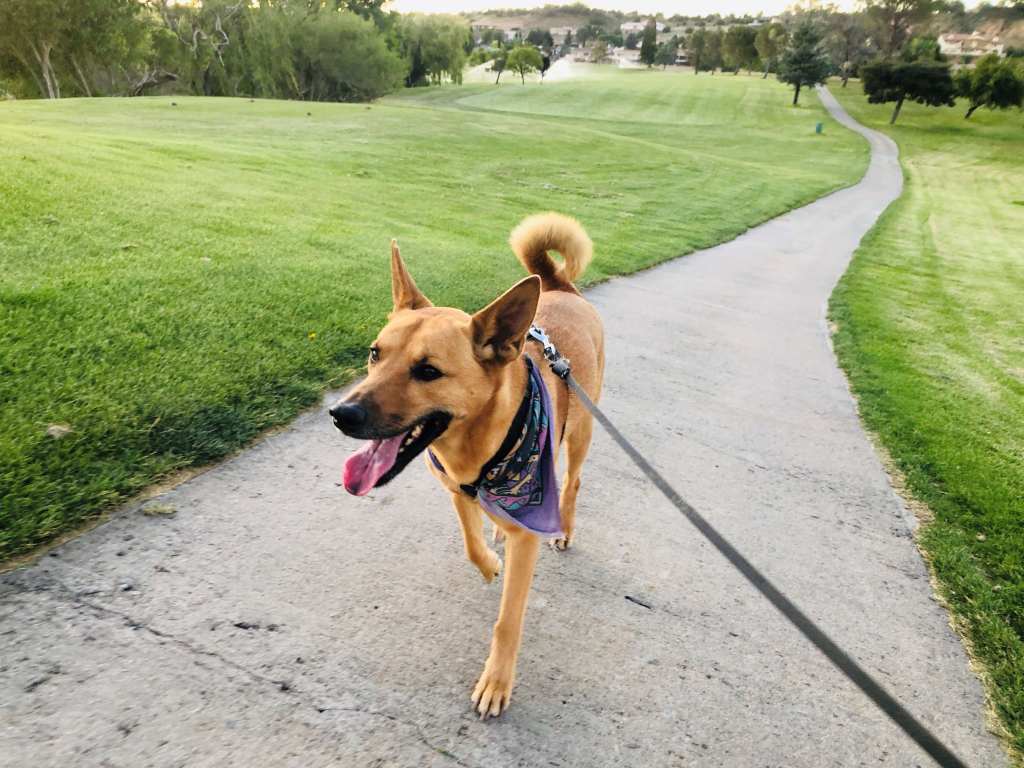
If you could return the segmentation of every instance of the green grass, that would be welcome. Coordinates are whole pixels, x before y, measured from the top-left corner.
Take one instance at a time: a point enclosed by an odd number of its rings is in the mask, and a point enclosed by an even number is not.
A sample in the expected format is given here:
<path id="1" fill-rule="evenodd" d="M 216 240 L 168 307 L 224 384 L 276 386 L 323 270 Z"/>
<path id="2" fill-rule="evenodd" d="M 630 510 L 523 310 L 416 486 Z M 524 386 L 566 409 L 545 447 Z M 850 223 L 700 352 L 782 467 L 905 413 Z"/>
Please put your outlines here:
<path id="1" fill-rule="evenodd" d="M 895 128 L 886 125 L 892 105 L 868 105 L 853 81 L 847 90 L 831 87 L 849 112 L 861 122 L 889 133 L 899 144 L 906 182 L 905 191 L 864 240 L 832 300 L 837 352 L 857 395 L 865 423 L 878 434 L 907 479 L 910 491 L 931 508 L 935 520 L 922 527 L 919 541 L 932 562 L 943 593 L 985 669 L 992 700 L 1017 750 L 1024 749 L 1024 115 L 1019 111 L 996 113 L 982 109 L 965 122 L 963 105 L 951 110 L 906 104 Z"/>
<path id="2" fill-rule="evenodd" d="M 865 143 L 832 123 L 821 137 L 812 129 L 825 115 L 813 97 L 795 111 L 780 84 L 748 77 L 710 77 L 606 71 L 583 80 L 522 87 L 516 83 L 421 90 L 373 106 L 191 98 L 110 99 L 0 103 L 0 531 L 0 558 L 24 551 L 89 518 L 171 470 L 214 460 L 315 401 L 324 388 L 350 377 L 389 309 L 388 241 L 395 235 L 420 286 L 437 302 L 476 309 L 522 274 L 505 241 L 510 230 L 525 214 L 551 208 L 580 217 L 597 243 L 589 282 L 630 271 L 733 236 L 742 230 L 859 178 L 866 162 Z M 68 424 L 72 431 L 59 440 L 45 435 L 50 424 Z"/>

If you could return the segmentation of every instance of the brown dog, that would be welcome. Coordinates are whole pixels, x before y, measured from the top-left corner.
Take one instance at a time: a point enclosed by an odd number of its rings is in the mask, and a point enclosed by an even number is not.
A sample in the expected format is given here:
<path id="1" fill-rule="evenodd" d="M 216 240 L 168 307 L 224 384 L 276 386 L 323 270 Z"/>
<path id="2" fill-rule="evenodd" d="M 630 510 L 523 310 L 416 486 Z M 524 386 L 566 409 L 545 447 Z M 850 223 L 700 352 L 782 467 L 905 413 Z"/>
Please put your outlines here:
<path id="1" fill-rule="evenodd" d="M 560 533 L 553 541 L 555 548 L 564 551 L 572 540 L 581 469 L 591 441 L 593 419 L 544 361 L 540 345 L 526 340 L 532 323 L 544 329 L 562 354 L 571 360 L 574 377 L 596 402 L 600 394 L 604 365 L 603 332 L 599 315 L 573 285 L 591 258 L 592 244 L 578 221 L 550 212 L 525 219 L 511 235 L 510 246 L 531 274 L 473 316 L 456 309 L 434 307 L 412 280 L 393 240 L 391 257 L 393 311 L 370 351 L 367 377 L 329 411 L 339 429 L 350 436 L 370 441 L 346 463 L 344 481 L 349 492 L 361 495 L 389 481 L 429 445 L 427 465 L 449 492 L 460 521 L 467 556 L 489 583 L 501 570 L 501 561 L 484 539 L 482 510 L 495 522 L 495 541 L 504 533 L 507 561 L 500 609 L 488 658 L 471 698 L 480 716 L 498 715 L 509 705 L 527 600 L 541 536 L 503 515 L 494 514 L 475 498 L 475 483 L 517 436 L 531 392 L 545 389 L 535 384 L 538 372 L 548 392 L 551 412 L 547 425 L 555 450 L 565 443 L 567 464 L 559 497 Z M 547 253 L 558 250 L 564 261 L 558 265 Z M 523 358 L 524 352 L 533 360 L 533 371 Z"/>

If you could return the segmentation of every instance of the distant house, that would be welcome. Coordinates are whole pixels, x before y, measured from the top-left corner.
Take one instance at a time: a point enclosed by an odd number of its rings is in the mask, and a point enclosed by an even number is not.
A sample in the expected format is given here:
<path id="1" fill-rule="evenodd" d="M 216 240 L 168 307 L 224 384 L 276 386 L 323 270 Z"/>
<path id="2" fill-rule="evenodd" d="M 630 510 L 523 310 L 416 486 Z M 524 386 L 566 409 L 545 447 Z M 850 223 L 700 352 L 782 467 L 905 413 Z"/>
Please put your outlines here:
<path id="1" fill-rule="evenodd" d="M 651 19 L 635 22 L 625 22 L 620 27 L 620 31 L 624 36 L 631 33 L 639 34 L 643 32 L 648 25 L 654 20 Z M 654 21 L 656 32 L 664 32 L 666 25 L 661 22 Z"/>
<path id="2" fill-rule="evenodd" d="M 523 38 L 523 30 L 519 27 L 513 27 L 502 30 L 506 41 L 510 42 Z"/>
<path id="3" fill-rule="evenodd" d="M 998 36 L 988 37 L 975 32 L 970 34 L 962 33 L 951 33 L 940 35 L 938 41 L 941 53 L 946 56 L 958 58 L 965 62 L 990 53 L 996 53 L 1003 56 L 1005 47 L 1000 41 Z"/>

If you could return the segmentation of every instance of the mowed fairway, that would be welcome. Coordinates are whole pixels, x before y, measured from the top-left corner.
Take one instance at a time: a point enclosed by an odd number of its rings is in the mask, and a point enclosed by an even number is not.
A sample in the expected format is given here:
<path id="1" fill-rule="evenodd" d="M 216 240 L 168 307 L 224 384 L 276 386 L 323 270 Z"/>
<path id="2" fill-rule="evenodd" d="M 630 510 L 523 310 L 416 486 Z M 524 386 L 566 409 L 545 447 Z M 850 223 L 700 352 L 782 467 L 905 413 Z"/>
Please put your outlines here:
<path id="1" fill-rule="evenodd" d="M 0 103 L 0 557 L 23 551 L 92 516 L 171 470 L 216 459 L 314 401 L 319 391 L 352 375 L 389 308 L 388 240 L 396 236 L 420 286 L 437 302 L 477 309 L 522 274 L 505 242 L 509 230 L 527 213 L 551 208 L 580 217 L 597 244 L 589 281 L 641 268 L 717 241 L 860 178 L 867 155 L 863 141 L 830 121 L 811 94 L 794 110 L 782 85 L 754 77 L 695 77 L 691 74 L 608 71 L 578 81 L 425 90 L 371 106 L 172 97 Z M 51 424 L 71 430 L 61 438 L 46 436 Z M 827 123 L 823 136 L 813 133 L 817 120 Z"/>
<path id="2" fill-rule="evenodd" d="M 1024 383 L 1024 117 L 1019 111 L 996 113 L 981 109 L 965 122 L 965 106 L 941 110 L 906 104 L 895 128 L 886 125 L 891 106 L 867 105 L 854 82 L 847 90 L 831 88 L 849 112 L 864 124 L 888 132 L 899 144 L 906 177 L 905 191 L 866 238 L 832 300 L 832 315 L 838 326 L 836 348 L 859 400 L 864 419 L 891 452 L 915 496 L 927 503 L 936 518 L 922 529 L 920 539 L 942 584 L 942 590 L 987 672 L 993 701 L 1017 748 L 1024 749 Z"/>

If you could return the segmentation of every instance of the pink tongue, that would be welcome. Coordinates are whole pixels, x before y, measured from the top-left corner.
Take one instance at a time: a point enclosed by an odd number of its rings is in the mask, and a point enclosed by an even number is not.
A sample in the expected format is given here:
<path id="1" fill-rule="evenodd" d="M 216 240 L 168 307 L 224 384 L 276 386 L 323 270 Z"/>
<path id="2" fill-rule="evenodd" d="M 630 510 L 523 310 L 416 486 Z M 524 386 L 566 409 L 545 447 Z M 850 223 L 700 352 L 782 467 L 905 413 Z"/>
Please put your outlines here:
<path id="1" fill-rule="evenodd" d="M 382 440 L 372 440 L 367 442 L 346 460 L 343 471 L 343 484 L 349 493 L 360 496 L 367 494 L 384 474 L 394 466 L 402 442 L 406 434 Z"/>

